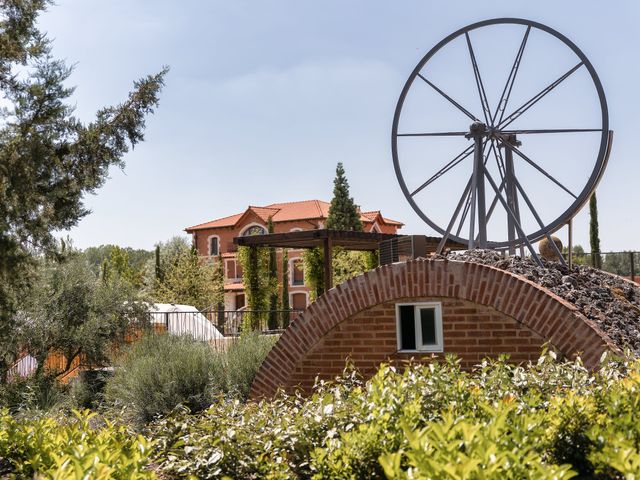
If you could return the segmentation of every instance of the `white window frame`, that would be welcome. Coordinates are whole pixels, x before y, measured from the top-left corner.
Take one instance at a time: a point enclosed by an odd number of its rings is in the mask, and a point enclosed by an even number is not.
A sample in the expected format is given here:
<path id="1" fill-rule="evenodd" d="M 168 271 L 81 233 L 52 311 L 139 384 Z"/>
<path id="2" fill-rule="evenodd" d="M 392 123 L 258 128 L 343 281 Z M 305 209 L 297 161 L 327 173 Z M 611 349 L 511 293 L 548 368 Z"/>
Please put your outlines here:
<path id="1" fill-rule="evenodd" d="M 396 303 L 396 325 L 397 347 L 399 352 L 427 352 L 440 353 L 444 351 L 443 336 L 442 306 L 441 302 L 413 302 L 409 303 Z M 402 349 L 401 340 L 401 329 L 400 306 L 414 306 L 415 338 L 416 349 Z M 422 331 L 419 312 L 424 308 L 433 308 L 435 315 L 436 345 L 422 345 Z"/>
<path id="2" fill-rule="evenodd" d="M 290 232 L 294 232 L 303 231 L 303 229 L 299 227 L 295 227 L 291 229 L 290 228 Z"/>
<path id="3" fill-rule="evenodd" d="M 303 276 L 303 280 L 301 284 L 294 284 L 294 262 L 298 260 L 303 262 L 303 258 L 301 257 L 294 257 L 289 259 L 289 286 L 294 287 L 304 287 L 305 285 L 304 274 L 304 262 L 303 265 L 303 271 L 302 269 Z"/>
<path id="4" fill-rule="evenodd" d="M 207 237 L 207 252 L 206 256 L 216 256 L 220 255 L 220 251 L 221 245 L 220 237 L 217 235 L 211 235 Z M 212 237 L 217 239 L 217 244 L 218 248 L 217 249 L 217 253 L 212 255 L 211 252 L 211 241 Z"/>

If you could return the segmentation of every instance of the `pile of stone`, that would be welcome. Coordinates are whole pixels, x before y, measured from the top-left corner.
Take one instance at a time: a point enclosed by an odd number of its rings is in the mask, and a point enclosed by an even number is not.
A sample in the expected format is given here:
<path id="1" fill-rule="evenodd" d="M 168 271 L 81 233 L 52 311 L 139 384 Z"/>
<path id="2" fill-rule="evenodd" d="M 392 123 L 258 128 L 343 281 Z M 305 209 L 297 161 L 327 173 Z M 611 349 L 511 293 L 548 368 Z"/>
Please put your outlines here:
<path id="1" fill-rule="evenodd" d="M 532 260 L 527 258 L 523 259 L 517 256 L 504 258 L 502 254 L 491 250 L 476 250 L 462 253 L 449 253 L 446 259 L 473 262 L 488 265 L 520 275 L 546 288 L 574 305 L 588 318 L 595 322 L 602 331 L 606 333 L 617 346 L 623 350 L 629 349 L 635 354 L 640 356 L 640 286 L 617 276 L 587 266 L 577 265 L 568 268 L 558 262 L 542 260 L 545 267 L 540 267 Z"/>

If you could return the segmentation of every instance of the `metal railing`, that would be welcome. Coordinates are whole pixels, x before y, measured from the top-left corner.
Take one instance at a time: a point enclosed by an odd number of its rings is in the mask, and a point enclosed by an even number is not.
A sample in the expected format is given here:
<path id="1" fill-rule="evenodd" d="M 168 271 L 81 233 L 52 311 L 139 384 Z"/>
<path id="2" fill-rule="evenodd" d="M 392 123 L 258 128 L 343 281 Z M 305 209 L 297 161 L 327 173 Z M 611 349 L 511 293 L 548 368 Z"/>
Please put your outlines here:
<path id="1" fill-rule="evenodd" d="M 274 335 L 279 334 L 303 311 L 295 309 L 271 311 L 240 310 L 232 311 L 210 309 L 199 311 L 194 309 L 193 311 L 165 311 L 149 312 L 148 330 L 152 332 L 166 332 L 176 335 L 189 335 L 196 339 L 213 343 L 227 344 L 235 338 L 239 337 L 243 332 L 254 331 L 267 335 Z"/>
<path id="2" fill-rule="evenodd" d="M 640 252 L 636 251 L 610 252 L 603 252 L 598 254 L 594 254 L 589 252 L 574 252 L 572 254 L 572 263 L 576 265 L 587 265 L 596 268 L 628 278 L 634 281 L 640 281 Z M 568 260 L 568 255 L 565 251 L 564 256 Z"/>

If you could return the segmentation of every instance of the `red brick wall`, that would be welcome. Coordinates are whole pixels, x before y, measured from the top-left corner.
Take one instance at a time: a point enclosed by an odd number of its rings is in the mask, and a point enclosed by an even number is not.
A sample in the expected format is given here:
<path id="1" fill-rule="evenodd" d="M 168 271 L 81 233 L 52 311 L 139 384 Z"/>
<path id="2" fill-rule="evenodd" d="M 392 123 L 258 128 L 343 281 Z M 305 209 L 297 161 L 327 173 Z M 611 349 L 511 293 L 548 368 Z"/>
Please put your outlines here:
<path id="1" fill-rule="evenodd" d="M 483 265 L 451 261 L 421 259 L 381 267 L 350 280 L 332 289 L 321 297 L 291 324 L 268 355 L 255 377 L 251 394 L 253 398 L 271 395 L 280 387 L 291 389 L 299 385 L 308 388 L 316 375 L 330 377 L 342 371 L 346 357 L 351 355 L 357 365 L 370 374 L 379 362 L 409 357 L 416 354 L 398 354 L 396 345 L 394 304 L 409 299 L 440 299 L 443 304 L 444 351 L 459 354 L 468 367 L 485 356 L 509 353 L 516 362 L 538 357 L 542 344 L 547 342 L 563 355 L 571 356 L 579 352 L 586 366 L 595 368 L 603 352 L 616 349 L 608 337 L 571 305 L 548 290 L 519 276 Z"/>
<path id="2" fill-rule="evenodd" d="M 316 375 L 323 379 L 332 379 L 344 369 L 346 358 L 350 358 L 354 365 L 367 376 L 373 374 L 381 361 L 395 362 L 410 359 L 430 361 L 432 357 L 431 353 L 398 352 L 395 302 L 386 302 L 365 310 L 338 324 L 321 339 L 296 366 L 289 382 L 290 386 L 296 385 L 306 390 L 311 388 Z M 487 356 L 497 356 L 504 353 L 510 354 L 512 360 L 518 362 L 537 359 L 545 341 L 541 336 L 513 319 L 489 307 L 462 300 L 434 297 L 397 299 L 401 303 L 424 302 L 442 302 L 444 352 L 455 354 L 460 358 L 463 368 L 471 368 Z M 442 358 L 443 353 L 433 354 Z"/>

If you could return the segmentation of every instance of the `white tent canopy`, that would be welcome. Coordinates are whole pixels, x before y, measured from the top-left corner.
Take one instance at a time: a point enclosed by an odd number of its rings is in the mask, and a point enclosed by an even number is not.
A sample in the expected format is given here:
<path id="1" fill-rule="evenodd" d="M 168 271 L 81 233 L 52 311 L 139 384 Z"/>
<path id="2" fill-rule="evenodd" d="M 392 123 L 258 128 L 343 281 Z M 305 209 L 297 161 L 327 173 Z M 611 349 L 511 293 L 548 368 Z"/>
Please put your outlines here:
<path id="1" fill-rule="evenodd" d="M 162 324 L 166 325 L 168 333 L 175 335 L 191 335 L 194 339 L 204 341 L 211 341 L 224 338 L 218 329 L 212 324 L 210 320 L 198 311 L 195 307 L 187 305 L 155 303 L 149 306 L 149 312 L 152 324 Z"/>

